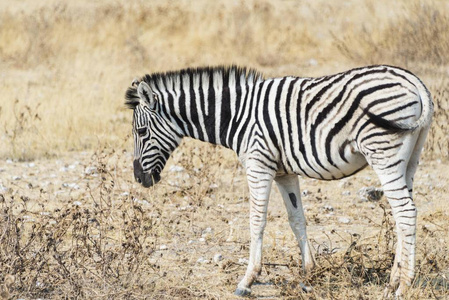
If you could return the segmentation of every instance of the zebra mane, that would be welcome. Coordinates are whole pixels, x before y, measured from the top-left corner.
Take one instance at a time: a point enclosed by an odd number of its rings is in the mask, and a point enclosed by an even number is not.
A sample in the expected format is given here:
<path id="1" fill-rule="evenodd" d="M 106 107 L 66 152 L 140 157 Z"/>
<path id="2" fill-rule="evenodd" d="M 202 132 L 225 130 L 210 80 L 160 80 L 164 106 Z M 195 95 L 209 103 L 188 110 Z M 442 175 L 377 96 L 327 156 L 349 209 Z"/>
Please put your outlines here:
<path id="1" fill-rule="evenodd" d="M 247 83 L 251 84 L 264 79 L 264 77 L 261 72 L 251 68 L 241 67 L 232 65 L 230 66 L 224 66 L 189 68 L 176 71 L 172 71 L 149 74 L 144 75 L 140 80 L 134 80 L 131 87 L 128 88 L 125 95 L 125 104 L 128 108 L 133 109 L 140 103 L 139 97 L 137 93 L 137 86 L 139 82 L 144 81 L 152 87 L 169 86 L 173 86 L 173 82 L 179 80 L 185 76 L 196 78 L 206 77 L 209 78 L 215 74 L 219 74 L 225 78 L 229 78 L 229 75 L 233 74 L 235 79 L 244 79 Z"/>

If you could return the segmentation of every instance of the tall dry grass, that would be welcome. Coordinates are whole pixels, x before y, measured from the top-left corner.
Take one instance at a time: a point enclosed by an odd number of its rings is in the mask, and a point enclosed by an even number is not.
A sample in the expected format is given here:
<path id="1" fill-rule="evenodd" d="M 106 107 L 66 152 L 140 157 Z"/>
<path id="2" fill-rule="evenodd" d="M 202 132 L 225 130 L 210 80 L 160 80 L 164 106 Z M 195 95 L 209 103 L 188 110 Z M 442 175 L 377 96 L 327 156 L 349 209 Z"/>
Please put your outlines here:
<path id="1" fill-rule="evenodd" d="M 70 2 L 54 0 L 36 2 L 7 0 L 0 4 L 0 147 L 0 156 L 27 160 L 42 156 L 57 155 L 65 151 L 91 149 L 104 145 L 115 147 L 126 138 L 129 131 L 130 113 L 122 108 L 123 92 L 134 77 L 147 73 L 191 66 L 235 63 L 258 68 L 270 76 L 283 75 L 316 76 L 372 63 L 388 63 L 405 67 L 422 77 L 435 94 L 441 95 L 441 117 L 437 114 L 437 120 L 446 118 L 444 109 L 448 99 L 443 90 L 447 84 L 448 51 L 449 7 L 445 1 L 432 0 L 414 1 L 376 1 L 370 0 L 337 2 L 321 1 L 204 1 L 132 1 L 97 2 L 85 1 Z M 447 138 L 447 127 L 442 129 L 438 139 Z M 438 142 L 429 144 L 427 153 L 432 153 Z M 447 157 L 447 151 L 440 149 L 434 155 Z"/>
<path id="2" fill-rule="evenodd" d="M 385 63 L 406 67 L 423 79 L 433 94 L 436 109 L 434 121 L 424 154 L 428 158 L 448 159 L 449 139 L 448 60 L 449 4 L 444 0 L 400 1 L 351 0 L 347 1 L 267 1 L 194 1 L 118 1 L 0 0 L 0 172 L 0 186 L 0 298 L 136 298 L 232 298 L 232 291 L 247 266 L 238 260 L 247 256 L 249 235 L 247 221 L 247 193 L 243 171 L 230 151 L 189 141 L 183 144 L 170 161 L 184 168 L 183 172 L 164 171 L 164 180 L 154 190 L 142 190 L 132 180 L 130 147 L 131 113 L 123 106 L 123 94 L 133 78 L 146 73 L 193 66 L 237 63 L 260 69 L 268 76 L 287 75 L 318 76 L 372 63 Z M 337 194 L 343 208 L 338 212 L 335 191 L 343 188 L 335 182 L 316 187 L 316 181 L 308 181 L 306 188 L 313 192 L 306 199 L 313 247 L 317 250 L 318 269 L 308 277 L 300 277 L 299 252 L 287 224 L 285 211 L 279 212 L 280 196 L 273 198 L 268 221 L 276 225 L 267 229 L 264 252 L 266 262 L 261 279 L 275 290 L 267 293 L 295 299 L 378 299 L 388 279 L 395 239 L 390 211 L 378 206 L 371 208 Z M 417 276 L 409 298 L 447 298 L 448 243 L 445 232 L 449 220 L 444 200 L 447 190 L 437 174 L 418 175 L 417 205 L 424 208 L 419 217 L 427 226 L 418 227 Z M 321 206 L 331 202 L 338 213 L 347 213 L 360 228 L 368 216 L 375 231 L 359 235 L 350 227 L 342 228 Z M 68 176 L 51 157 L 78 157 L 84 149 L 92 158 L 80 158 L 83 168 Z M 225 259 L 217 265 L 198 263 L 199 258 L 211 259 L 216 251 L 224 253 Z M 9 163 L 23 166 L 17 180 L 3 172 Z M 312 283 L 315 289 L 310 295 L 298 290 L 299 281 Z M 42 171 L 14 160 L 34 160 L 38 166 L 52 165 Z M 375 209 L 381 218 L 370 216 Z M 360 182 L 375 175 L 367 173 Z M 79 189 L 68 188 L 73 182 Z M 345 210 L 356 206 L 351 214 Z M 319 237 L 326 230 L 327 238 Z"/>

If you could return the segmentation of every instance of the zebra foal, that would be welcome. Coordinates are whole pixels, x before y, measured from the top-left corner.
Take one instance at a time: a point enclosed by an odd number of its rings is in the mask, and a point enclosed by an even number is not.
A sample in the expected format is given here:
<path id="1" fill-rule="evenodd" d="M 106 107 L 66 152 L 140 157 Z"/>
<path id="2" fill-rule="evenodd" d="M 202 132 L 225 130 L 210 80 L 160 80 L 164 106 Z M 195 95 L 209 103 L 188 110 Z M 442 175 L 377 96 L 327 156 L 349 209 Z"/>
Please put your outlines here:
<path id="1" fill-rule="evenodd" d="M 334 75 L 315 78 L 288 77 L 264 79 L 257 71 L 233 66 L 227 67 L 188 69 L 172 72 L 151 74 L 134 81 L 126 93 L 126 105 L 133 109 L 134 165 L 135 179 L 147 188 L 160 180 L 160 175 L 171 153 L 185 136 L 228 147 L 236 152 L 246 171 L 250 197 L 250 227 L 251 237 L 249 265 L 234 294 L 242 296 L 250 294 L 252 285 L 261 271 L 263 233 L 266 223 L 267 208 L 272 182 L 276 183 L 282 195 L 288 214 L 288 220 L 300 247 L 303 271 L 308 272 L 316 265 L 307 238 L 305 218 L 300 195 L 298 175 L 325 180 L 335 180 L 351 175 L 370 165 L 378 176 L 393 212 L 398 238 L 395 258 L 387 293 L 396 288 L 397 297 L 404 293 L 414 277 L 417 211 L 412 198 L 413 179 L 423 145 L 431 123 L 433 107 L 429 92 L 418 78 L 406 70 L 389 66 L 372 66 L 354 69 Z"/>

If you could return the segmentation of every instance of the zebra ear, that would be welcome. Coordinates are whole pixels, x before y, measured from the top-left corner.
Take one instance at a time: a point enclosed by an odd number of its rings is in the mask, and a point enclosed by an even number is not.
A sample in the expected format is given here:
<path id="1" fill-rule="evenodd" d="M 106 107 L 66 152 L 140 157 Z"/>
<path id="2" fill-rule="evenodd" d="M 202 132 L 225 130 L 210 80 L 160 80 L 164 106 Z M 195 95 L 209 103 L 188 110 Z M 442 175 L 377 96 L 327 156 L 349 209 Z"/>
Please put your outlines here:
<path id="1" fill-rule="evenodd" d="M 149 106 L 150 108 L 154 108 L 156 100 L 150 87 L 146 82 L 143 81 L 139 83 L 139 84 L 137 91 L 140 98 L 141 105 Z"/>

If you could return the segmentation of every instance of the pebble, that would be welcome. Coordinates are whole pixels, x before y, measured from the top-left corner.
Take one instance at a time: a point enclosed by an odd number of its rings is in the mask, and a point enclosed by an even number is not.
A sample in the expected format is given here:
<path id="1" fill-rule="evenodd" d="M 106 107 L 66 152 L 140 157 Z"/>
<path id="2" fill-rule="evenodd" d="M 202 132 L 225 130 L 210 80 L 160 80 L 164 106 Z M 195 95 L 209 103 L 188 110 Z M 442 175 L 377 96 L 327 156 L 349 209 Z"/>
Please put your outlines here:
<path id="1" fill-rule="evenodd" d="M 338 220 L 339 223 L 348 224 L 350 223 L 350 219 L 345 217 L 339 217 Z"/>
<path id="2" fill-rule="evenodd" d="M 150 203 L 146 200 L 145 199 L 141 200 L 140 200 L 136 198 L 134 198 L 134 202 L 140 204 L 144 206 L 150 206 Z"/>
<path id="3" fill-rule="evenodd" d="M 216 253 L 213 258 L 214 263 L 218 264 L 219 262 L 223 260 L 223 257 L 221 253 Z"/>
<path id="4" fill-rule="evenodd" d="M 359 196 L 361 201 L 367 202 L 368 201 L 379 201 L 382 197 L 384 194 L 383 190 L 379 188 L 374 187 L 370 186 L 372 187 L 364 187 L 360 189 L 357 193 Z"/>
<path id="5" fill-rule="evenodd" d="M 66 188 L 76 189 L 80 189 L 80 186 L 78 184 L 74 183 L 63 183 L 62 186 Z"/>
<path id="6" fill-rule="evenodd" d="M 86 173 L 84 174 L 93 174 L 97 173 L 97 168 L 93 166 L 88 166 L 89 167 L 86 167 L 84 172 Z"/>
<path id="7" fill-rule="evenodd" d="M 168 250 L 168 246 L 166 245 L 160 245 L 159 250 Z"/>
<path id="8" fill-rule="evenodd" d="M 197 263 L 204 264 L 209 264 L 210 262 L 210 260 L 205 259 L 202 257 L 200 257 L 197 261 Z"/>
<path id="9" fill-rule="evenodd" d="M 303 190 L 301 194 L 303 194 L 301 195 L 305 197 L 308 196 L 310 194 L 308 190 Z"/>
<path id="10" fill-rule="evenodd" d="M 202 231 L 202 235 L 209 234 L 207 233 L 212 233 L 213 229 L 212 231 L 212 228 L 208 227 Z"/>
<path id="11" fill-rule="evenodd" d="M 32 219 L 32 217 L 28 215 L 25 215 L 21 218 L 23 218 L 23 220 L 31 222 L 34 222 L 35 221 L 33 217 Z"/>
<path id="12" fill-rule="evenodd" d="M 328 205 L 324 205 L 323 209 L 324 207 L 324 210 L 329 211 L 334 211 L 334 208 L 332 206 Z"/>
<path id="13" fill-rule="evenodd" d="M 238 262 L 240 263 L 238 264 L 248 264 L 249 262 L 249 260 L 245 258 L 239 258 Z"/>
<path id="14" fill-rule="evenodd" d="M 21 176 L 12 176 L 12 179 L 15 180 L 21 180 Z"/>
<path id="15" fill-rule="evenodd" d="M 343 191 L 342 194 L 343 196 L 347 196 L 351 195 L 351 192 L 349 191 Z"/>
<path id="16" fill-rule="evenodd" d="M 174 165 L 170 167 L 169 170 L 171 172 L 180 172 L 184 171 L 184 168 L 181 166 Z"/>
<path id="17" fill-rule="evenodd" d="M 75 201 L 74 200 L 73 205 L 77 206 L 81 206 L 83 204 L 79 201 Z"/>

